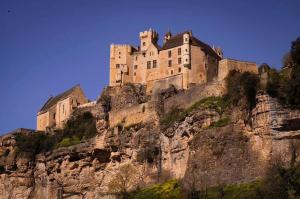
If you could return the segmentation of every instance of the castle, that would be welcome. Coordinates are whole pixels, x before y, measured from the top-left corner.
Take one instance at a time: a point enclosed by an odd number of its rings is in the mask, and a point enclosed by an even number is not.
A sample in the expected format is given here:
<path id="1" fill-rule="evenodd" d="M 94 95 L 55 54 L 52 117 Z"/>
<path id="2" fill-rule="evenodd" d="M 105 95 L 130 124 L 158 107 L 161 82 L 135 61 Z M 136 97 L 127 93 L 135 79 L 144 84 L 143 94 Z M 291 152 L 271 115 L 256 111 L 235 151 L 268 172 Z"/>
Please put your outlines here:
<path id="1" fill-rule="evenodd" d="M 140 41 L 140 46 L 136 47 L 129 45 L 118 45 L 112 44 L 110 47 L 110 86 L 119 86 L 128 83 L 137 83 L 147 85 L 147 92 L 150 93 L 166 88 L 170 85 L 174 85 L 177 89 L 187 89 L 194 85 L 201 84 L 217 80 L 221 80 L 225 78 L 229 70 L 235 69 L 241 71 L 248 71 L 257 73 L 257 65 L 252 62 L 245 62 L 229 59 L 223 59 L 223 53 L 221 48 L 214 48 L 194 37 L 191 31 L 187 31 L 173 36 L 170 31 L 165 34 L 162 47 L 158 46 L 158 33 L 151 29 L 139 33 Z"/>
<path id="2" fill-rule="evenodd" d="M 146 92 L 149 96 L 154 94 L 173 85 L 180 90 L 185 90 L 197 85 L 213 82 L 222 82 L 228 74 L 230 70 L 236 70 L 241 72 L 250 71 L 248 72 L 258 73 L 257 65 L 253 62 L 247 62 L 231 59 L 224 59 L 221 48 L 214 48 L 194 37 L 191 31 L 187 31 L 173 36 L 170 31 L 165 34 L 162 47 L 158 45 L 158 33 L 151 29 L 140 33 L 140 46 L 136 47 L 129 45 L 118 45 L 112 44 L 110 47 L 110 74 L 109 87 L 119 87 L 129 83 L 134 84 L 141 84 L 146 86 Z M 49 99 L 37 114 L 37 130 L 45 130 L 48 128 L 62 128 L 64 123 L 66 122 L 74 110 L 81 106 L 85 106 L 89 103 L 80 86 L 76 86 L 63 93 Z M 121 112 L 110 112 L 110 124 L 117 123 L 123 119 L 120 115 Z M 128 110 L 123 110 L 124 114 L 128 116 Z M 140 110 L 139 106 L 136 110 Z"/>

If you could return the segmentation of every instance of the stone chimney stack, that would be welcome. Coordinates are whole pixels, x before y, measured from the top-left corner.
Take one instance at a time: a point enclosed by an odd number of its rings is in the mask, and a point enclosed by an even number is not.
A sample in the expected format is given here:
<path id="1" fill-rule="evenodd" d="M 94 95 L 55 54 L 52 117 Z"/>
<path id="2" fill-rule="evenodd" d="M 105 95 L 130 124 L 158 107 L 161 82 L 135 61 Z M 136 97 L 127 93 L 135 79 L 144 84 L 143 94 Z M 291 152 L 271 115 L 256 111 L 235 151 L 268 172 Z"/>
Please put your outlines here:
<path id="1" fill-rule="evenodd" d="M 165 34 L 163 44 L 165 44 L 172 36 L 171 32 L 169 31 Z"/>

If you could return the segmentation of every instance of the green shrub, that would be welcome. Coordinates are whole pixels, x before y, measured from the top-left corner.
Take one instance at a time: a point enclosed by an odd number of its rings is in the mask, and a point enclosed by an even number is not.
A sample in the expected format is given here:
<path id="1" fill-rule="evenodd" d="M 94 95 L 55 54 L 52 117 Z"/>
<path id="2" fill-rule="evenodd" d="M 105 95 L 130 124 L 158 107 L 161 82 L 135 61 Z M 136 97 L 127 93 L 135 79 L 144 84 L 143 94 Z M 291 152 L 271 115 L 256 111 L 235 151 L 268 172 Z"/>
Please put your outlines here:
<path id="1" fill-rule="evenodd" d="M 256 102 L 256 95 L 258 88 L 259 83 L 259 79 L 257 75 L 249 72 L 245 72 L 241 73 L 237 71 L 234 70 L 229 72 L 226 79 L 227 93 L 226 98 L 229 102 L 230 104 L 237 105 L 240 100 L 244 97 L 246 97 L 248 105 L 248 108 L 251 109 L 255 106 Z"/>
<path id="2" fill-rule="evenodd" d="M 225 117 L 223 118 L 222 118 L 217 121 L 212 123 L 208 128 L 213 128 L 222 127 L 228 125 L 230 122 L 230 118 L 229 117 Z"/>
<path id="3" fill-rule="evenodd" d="M 180 199 L 182 198 L 181 193 L 181 189 L 179 184 L 177 180 L 170 180 L 162 184 L 158 184 L 151 186 L 151 187 L 140 190 L 132 194 L 130 198 L 133 199 L 158 199 Z"/>
<path id="4" fill-rule="evenodd" d="M 184 110 L 184 109 L 173 108 L 169 113 L 165 114 L 161 120 L 161 124 L 165 126 L 169 126 L 176 122 L 177 121 L 181 121 L 193 111 L 200 108 L 216 110 L 219 114 L 221 114 L 227 109 L 229 105 L 229 101 L 226 98 L 222 97 L 216 97 L 212 96 L 214 97 L 208 97 L 200 100 L 188 108 Z"/>
<path id="5" fill-rule="evenodd" d="M 41 152 L 45 152 L 57 148 L 61 147 L 65 147 L 73 145 L 80 143 L 80 141 L 88 139 L 95 136 L 97 133 L 96 124 L 96 120 L 90 112 L 84 112 L 84 113 L 72 118 L 68 120 L 64 128 L 53 135 L 48 135 L 42 132 L 38 132 L 26 134 L 21 133 L 16 135 L 16 140 L 18 148 L 18 154 L 24 154 L 35 155 Z"/>
<path id="6" fill-rule="evenodd" d="M 265 199 L 279 199 L 283 198 L 290 199 L 300 198 L 300 163 L 296 164 L 296 165 L 288 167 L 284 167 L 280 165 L 276 164 L 271 166 L 262 182 L 261 191 Z"/>
<path id="7" fill-rule="evenodd" d="M 76 136 L 81 140 L 90 138 L 96 135 L 97 131 L 96 126 L 96 121 L 92 114 L 89 112 L 84 112 L 84 113 L 72 118 L 68 120 L 63 130 L 64 135 L 68 137 L 72 136 Z"/>
<path id="8" fill-rule="evenodd" d="M 176 122 L 176 121 L 180 121 L 184 119 L 186 116 L 186 112 L 184 110 L 176 108 L 173 108 L 169 113 L 165 114 L 161 120 L 160 121 L 161 124 L 165 126 L 169 126 Z"/>
<path id="9" fill-rule="evenodd" d="M 190 112 L 198 108 L 201 108 L 212 109 L 216 111 L 220 114 L 221 114 L 227 109 L 229 105 L 229 101 L 225 98 L 223 97 L 219 97 L 211 96 L 213 97 L 208 97 L 201 100 L 192 105 L 191 107 L 187 109 L 187 112 Z"/>
<path id="10" fill-rule="evenodd" d="M 274 70 L 276 69 L 271 69 L 268 73 L 267 91 L 270 96 L 278 98 L 282 105 L 288 106 L 294 108 L 300 109 L 300 62 L 299 64 L 300 56 L 300 37 L 293 41 L 289 53 L 286 54 L 283 61 L 283 68 L 279 71 Z"/>
<path id="11" fill-rule="evenodd" d="M 17 137 L 15 137 L 18 148 L 18 152 L 22 154 L 36 154 L 42 151 L 45 151 L 51 149 L 52 147 L 48 145 L 48 141 L 47 140 L 52 138 L 50 136 L 40 132 L 35 132 L 37 133 L 24 134 L 20 133 L 15 136 Z"/>
<path id="12" fill-rule="evenodd" d="M 77 137 L 75 136 L 71 136 L 73 137 L 68 137 L 64 138 L 58 143 L 55 145 L 55 148 L 66 147 L 71 146 L 77 144 L 81 143 L 80 142 L 80 139 Z"/>
<path id="13" fill-rule="evenodd" d="M 217 199 L 221 198 L 226 199 L 256 199 L 260 198 L 258 190 L 260 186 L 260 182 L 259 181 L 249 182 L 251 183 L 240 184 L 226 185 L 222 187 L 222 186 L 213 187 L 208 189 L 207 192 L 207 199 Z M 204 192 L 200 194 L 204 195 Z"/>

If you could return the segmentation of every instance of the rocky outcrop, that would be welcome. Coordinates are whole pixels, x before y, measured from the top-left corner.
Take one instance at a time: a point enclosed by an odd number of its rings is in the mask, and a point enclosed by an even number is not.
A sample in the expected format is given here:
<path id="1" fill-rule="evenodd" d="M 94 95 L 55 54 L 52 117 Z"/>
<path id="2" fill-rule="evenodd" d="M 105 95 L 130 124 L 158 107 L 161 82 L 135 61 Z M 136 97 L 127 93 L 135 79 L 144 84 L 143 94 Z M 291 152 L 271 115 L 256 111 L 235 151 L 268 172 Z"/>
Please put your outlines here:
<path id="1" fill-rule="evenodd" d="M 105 118 L 99 117 L 97 121 L 97 127 L 98 133 L 96 137 L 79 144 L 39 154 L 33 157 L 18 153 L 14 135 L 8 135 L 0 138 L 0 198 L 7 199 L 37 198 L 42 199 L 70 198 L 74 199 L 81 198 L 114 198 L 108 188 L 108 184 L 121 165 L 129 163 L 135 166 L 139 180 L 137 184 L 141 187 L 173 177 L 183 179 L 184 186 L 189 187 L 193 184 L 199 189 L 209 186 L 228 183 L 239 183 L 251 181 L 261 177 L 273 158 L 281 158 L 282 162 L 290 163 L 292 151 L 300 151 L 300 140 L 298 136 L 298 130 L 297 122 L 300 117 L 297 112 L 280 107 L 268 96 L 261 94 L 257 96 L 258 101 L 257 105 L 249 116 L 244 106 L 232 107 L 222 114 L 212 109 L 198 108 L 193 110 L 184 118 L 169 126 L 162 127 L 156 120 L 125 127 L 120 125 L 110 129 Z M 120 101 L 117 94 L 108 100 L 117 108 L 125 107 L 124 103 L 139 104 L 142 96 L 132 99 L 126 97 Z M 212 127 L 210 125 L 225 117 L 230 117 L 230 122 L 222 127 Z M 105 104 L 105 100 L 103 96 L 99 103 Z M 275 118 L 278 121 L 275 126 L 272 122 Z M 168 98 L 178 91 L 172 91 Z M 274 114 L 275 111 L 283 114 Z"/>
<path id="2" fill-rule="evenodd" d="M 149 98 L 146 94 L 146 88 L 144 85 L 136 84 L 127 84 L 123 86 L 109 87 L 105 88 L 98 100 L 97 102 L 102 104 L 106 106 L 107 111 L 114 111 L 119 110 L 123 108 L 128 107 L 146 102 Z"/>
<path id="3" fill-rule="evenodd" d="M 275 139 L 294 138 L 300 138 L 300 110 L 292 110 L 288 108 L 283 107 L 276 99 L 271 97 L 264 92 L 260 92 L 257 96 L 257 103 L 256 107 L 252 111 L 252 116 L 254 132 L 258 134 L 268 134 Z"/>

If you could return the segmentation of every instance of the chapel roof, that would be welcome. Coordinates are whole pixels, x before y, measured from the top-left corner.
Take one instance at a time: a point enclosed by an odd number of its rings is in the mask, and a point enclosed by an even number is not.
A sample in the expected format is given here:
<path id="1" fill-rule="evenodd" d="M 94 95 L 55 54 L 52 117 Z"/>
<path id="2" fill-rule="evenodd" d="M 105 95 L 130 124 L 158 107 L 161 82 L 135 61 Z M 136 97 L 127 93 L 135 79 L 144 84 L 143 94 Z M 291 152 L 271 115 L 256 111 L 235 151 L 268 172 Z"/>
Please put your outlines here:
<path id="1" fill-rule="evenodd" d="M 79 84 L 75 86 L 62 93 L 59 94 L 53 97 L 51 96 L 42 107 L 39 112 L 39 113 L 43 113 L 46 112 L 54 105 L 58 102 L 68 97 L 74 90 L 78 88 L 81 89 L 80 85 Z"/>

